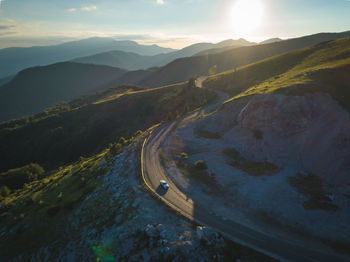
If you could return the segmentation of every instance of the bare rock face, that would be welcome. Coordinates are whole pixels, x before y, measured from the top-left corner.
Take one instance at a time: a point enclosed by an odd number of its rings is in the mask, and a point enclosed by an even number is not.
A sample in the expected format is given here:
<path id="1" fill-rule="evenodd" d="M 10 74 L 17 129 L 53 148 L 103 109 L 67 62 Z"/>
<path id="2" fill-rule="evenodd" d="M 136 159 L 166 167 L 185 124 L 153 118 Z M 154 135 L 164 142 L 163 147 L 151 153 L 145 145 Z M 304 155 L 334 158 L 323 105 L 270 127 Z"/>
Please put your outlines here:
<path id="1" fill-rule="evenodd" d="M 236 103 L 232 102 L 221 109 L 218 118 L 230 118 L 233 125 L 218 127 L 228 141 L 240 145 L 240 149 L 247 157 L 262 161 L 266 159 L 280 166 L 293 165 L 300 169 L 319 175 L 328 183 L 336 185 L 350 182 L 349 172 L 350 168 L 350 114 L 326 93 L 314 93 L 301 96 L 286 96 L 273 94 L 256 96 L 250 99 L 244 98 Z M 259 137 L 255 136 L 258 131 Z"/>

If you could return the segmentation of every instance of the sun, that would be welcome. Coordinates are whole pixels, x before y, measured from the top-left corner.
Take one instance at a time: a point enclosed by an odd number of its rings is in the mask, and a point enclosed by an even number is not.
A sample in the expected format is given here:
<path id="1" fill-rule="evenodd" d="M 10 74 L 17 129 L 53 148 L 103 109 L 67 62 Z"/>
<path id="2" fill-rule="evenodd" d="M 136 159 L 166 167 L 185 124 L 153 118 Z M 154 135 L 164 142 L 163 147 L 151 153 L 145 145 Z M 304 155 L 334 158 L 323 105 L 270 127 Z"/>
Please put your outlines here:
<path id="1" fill-rule="evenodd" d="M 263 17 L 264 10 L 264 6 L 260 0 L 238 0 L 233 7 L 232 12 L 232 24 L 236 32 L 241 35 L 246 35 L 254 31 L 261 25 Z"/>

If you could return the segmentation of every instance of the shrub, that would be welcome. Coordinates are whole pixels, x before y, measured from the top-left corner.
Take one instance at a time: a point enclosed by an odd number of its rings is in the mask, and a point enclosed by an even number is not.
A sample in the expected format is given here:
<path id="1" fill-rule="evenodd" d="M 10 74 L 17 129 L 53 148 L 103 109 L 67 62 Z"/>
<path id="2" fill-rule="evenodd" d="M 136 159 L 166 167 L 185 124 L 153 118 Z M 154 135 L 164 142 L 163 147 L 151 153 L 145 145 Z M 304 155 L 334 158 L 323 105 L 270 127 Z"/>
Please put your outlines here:
<path id="1" fill-rule="evenodd" d="M 55 216 L 60 210 L 60 206 L 52 206 L 47 210 L 47 214 L 51 217 Z"/>
<path id="2" fill-rule="evenodd" d="M 222 153 L 226 156 L 234 159 L 238 159 L 240 158 L 240 154 L 236 149 L 232 148 L 228 148 L 224 149 Z"/>
<path id="3" fill-rule="evenodd" d="M 27 183 L 40 179 L 42 175 L 43 175 L 45 171 L 44 170 L 40 165 L 33 163 L 27 165 L 20 168 L 12 169 L 0 174 L 0 183 L 12 189 L 17 189 L 21 188 Z"/>
<path id="4" fill-rule="evenodd" d="M 110 150 L 109 152 L 114 156 L 120 153 L 121 152 L 123 147 L 122 144 L 118 143 L 115 143 L 110 146 Z"/>
<path id="5" fill-rule="evenodd" d="M 307 174 L 298 173 L 296 176 L 291 176 L 287 178 L 290 185 L 295 188 L 298 192 L 302 194 L 308 198 L 303 204 L 304 209 L 316 210 L 319 209 L 329 211 L 335 211 L 339 208 L 331 202 L 333 201 L 329 197 L 327 192 L 324 188 L 323 182 L 321 178 L 311 173 Z"/>
<path id="6" fill-rule="evenodd" d="M 252 131 L 254 138 L 255 138 L 259 140 L 263 138 L 263 132 L 261 130 L 257 129 L 253 129 Z"/>
<path id="7" fill-rule="evenodd" d="M 120 137 L 119 142 L 119 143 L 124 144 L 128 143 L 127 142 L 127 141 L 124 137 Z"/>
<path id="8" fill-rule="evenodd" d="M 11 191 L 7 186 L 1 186 L 0 191 L 0 195 L 4 197 L 6 197 L 10 195 Z"/>
<path id="9" fill-rule="evenodd" d="M 196 87 L 196 78 L 193 77 L 189 79 L 188 82 L 188 87 Z"/>
<path id="10" fill-rule="evenodd" d="M 271 163 L 267 161 L 261 162 L 252 161 L 244 158 L 240 154 L 236 149 L 232 148 L 225 148 L 222 153 L 227 157 L 227 162 L 228 164 L 245 172 L 250 175 L 254 176 L 267 175 L 273 175 L 279 172 L 280 168 Z"/>
<path id="11" fill-rule="evenodd" d="M 139 130 L 135 132 L 135 137 L 136 137 L 142 134 L 143 132 L 140 130 Z"/>
<path id="12" fill-rule="evenodd" d="M 204 160 L 199 160 L 194 163 L 196 164 L 194 164 L 196 169 L 201 170 L 206 170 L 208 167 Z"/>
<path id="13" fill-rule="evenodd" d="M 183 152 L 181 153 L 181 157 L 187 160 L 189 158 L 187 153 Z"/>
<path id="14" fill-rule="evenodd" d="M 200 130 L 196 130 L 195 133 L 197 137 L 200 137 L 208 139 L 220 139 L 221 137 L 221 135 L 217 132 L 213 132 Z"/>

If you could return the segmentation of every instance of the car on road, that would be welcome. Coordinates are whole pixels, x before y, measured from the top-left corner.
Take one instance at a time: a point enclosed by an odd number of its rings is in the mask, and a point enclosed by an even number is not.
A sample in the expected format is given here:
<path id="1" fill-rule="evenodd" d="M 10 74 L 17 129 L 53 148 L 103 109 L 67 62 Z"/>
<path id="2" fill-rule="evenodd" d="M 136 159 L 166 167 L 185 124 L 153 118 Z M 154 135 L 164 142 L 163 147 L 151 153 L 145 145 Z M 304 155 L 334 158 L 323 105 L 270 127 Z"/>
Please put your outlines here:
<path id="1" fill-rule="evenodd" d="M 168 183 L 164 180 L 160 180 L 160 185 L 163 189 L 168 190 L 169 188 L 169 187 Z"/>

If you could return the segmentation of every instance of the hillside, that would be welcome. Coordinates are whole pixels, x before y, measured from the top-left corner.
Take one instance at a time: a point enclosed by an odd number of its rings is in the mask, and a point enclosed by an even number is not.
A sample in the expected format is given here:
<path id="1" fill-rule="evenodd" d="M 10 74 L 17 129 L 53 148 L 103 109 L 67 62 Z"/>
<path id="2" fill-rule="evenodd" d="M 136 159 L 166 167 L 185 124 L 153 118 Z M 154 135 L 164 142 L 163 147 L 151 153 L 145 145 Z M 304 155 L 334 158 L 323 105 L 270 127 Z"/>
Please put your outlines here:
<path id="1" fill-rule="evenodd" d="M 226 92 L 232 97 L 216 110 L 192 121 L 185 121 L 173 129 L 171 138 L 164 142 L 160 150 L 174 152 L 166 155 L 173 158 L 180 172 L 169 171 L 172 181 L 185 192 L 191 187 L 189 199 L 202 199 L 210 195 L 207 205 L 229 217 L 240 217 L 242 222 L 252 221 L 251 228 L 287 239 L 292 237 L 291 242 L 303 239 L 309 243 L 321 241 L 339 252 L 349 255 L 350 231 L 348 224 L 350 217 L 350 179 L 349 175 L 350 137 L 350 36 L 269 58 L 262 61 L 209 77 L 203 86 Z M 194 168 L 199 159 L 204 164 L 207 172 L 199 175 L 195 173 Z"/>
<path id="2" fill-rule="evenodd" d="M 73 62 L 90 64 L 103 65 L 127 69 L 128 70 L 132 70 L 143 69 L 151 67 L 157 65 L 157 61 L 153 61 L 151 56 L 142 56 L 135 53 L 126 52 L 120 51 L 108 51 L 110 52 L 101 53 L 86 57 L 78 58 L 73 60 Z"/>
<path id="3" fill-rule="evenodd" d="M 67 61 L 76 58 L 114 50 L 118 50 L 126 52 L 130 52 L 142 55 L 150 56 L 165 53 L 176 51 L 174 49 L 164 48 L 154 45 L 140 45 L 132 41 L 117 41 L 111 38 L 101 38 L 95 37 L 76 41 L 74 41 L 52 46 L 39 46 L 23 48 L 21 47 L 6 48 L 0 50 L 0 78 L 1 78 L 17 74 L 20 71 L 29 67 L 41 65 L 41 66 L 59 62 Z"/>
<path id="4" fill-rule="evenodd" d="M 62 101 L 68 101 L 90 92 L 95 91 L 104 86 L 109 84 L 117 79 L 126 72 L 125 70 L 111 67 L 81 64 L 66 62 L 43 67 L 36 67 L 27 69 L 21 72 L 8 83 L 1 87 L 0 92 L 0 121 L 2 121 L 21 116 L 37 113 L 46 108 Z"/>
<path id="5" fill-rule="evenodd" d="M 8 77 L 2 78 L 0 80 L 0 88 L 7 83 L 11 81 L 10 80 L 14 77 L 12 76 Z"/>
<path id="6" fill-rule="evenodd" d="M 155 71 L 158 69 L 156 68 L 148 68 L 150 69 L 143 70 L 139 70 L 126 72 L 126 73 L 119 77 L 115 84 L 138 84 L 143 81 L 142 80 L 146 78 L 150 75 Z"/>
<path id="7" fill-rule="evenodd" d="M 145 129 L 166 119 L 170 119 L 202 105 L 216 97 L 210 91 L 189 87 L 185 84 L 147 90 L 143 90 L 136 86 L 123 86 L 103 91 L 83 97 L 70 103 L 63 103 L 34 116 L 19 119 L 1 123 L 0 128 L 0 141 L 2 145 L 0 150 L 1 164 L 0 171 L 18 167 L 34 162 L 43 165 L 46 169 L 54 167 L 60 164 L 77 160 L 81 156 L 85 156 L 103 149 L 110 143 L 117 141 L 122 137 L 132 137 L 136 131 Z M 27 150 L 17 150 L 23 147 Z"/>
<path id="8" fill-rule="evenodd" d="M 152 87 L 184 81 L 188 79 L 192 76 L 208 75 L 218 73 L 255 62 L 273 56 L 287 52 L 311 46 L 322 42 L 345 37 L 350 36 L 350 32 L 345 32 L 341 33 L 324 33 L 297 38 L 268 44 L 237 48 L 217 54 L 204 55 L 178 59 L 159 69 L 139 84 Z"/>
<path id="9" fill-rule="evenodd" d="M 294 95 L 301 95 L 308 92 L 327 92 L 336 100 L 340 102 L 346 109 L 350 111 L 350 106 L 349 77 L 347 73 L 350 67 L 350 37 L 346 38 L 322 43 L 312 47 L 292 52 L 265 60 L 233 70 L 209 77 L 205 83 L 206 86 L 218 89 L 226 92 L 234 96 L 232 99 L 248 95 L 275 93 Z"/>

